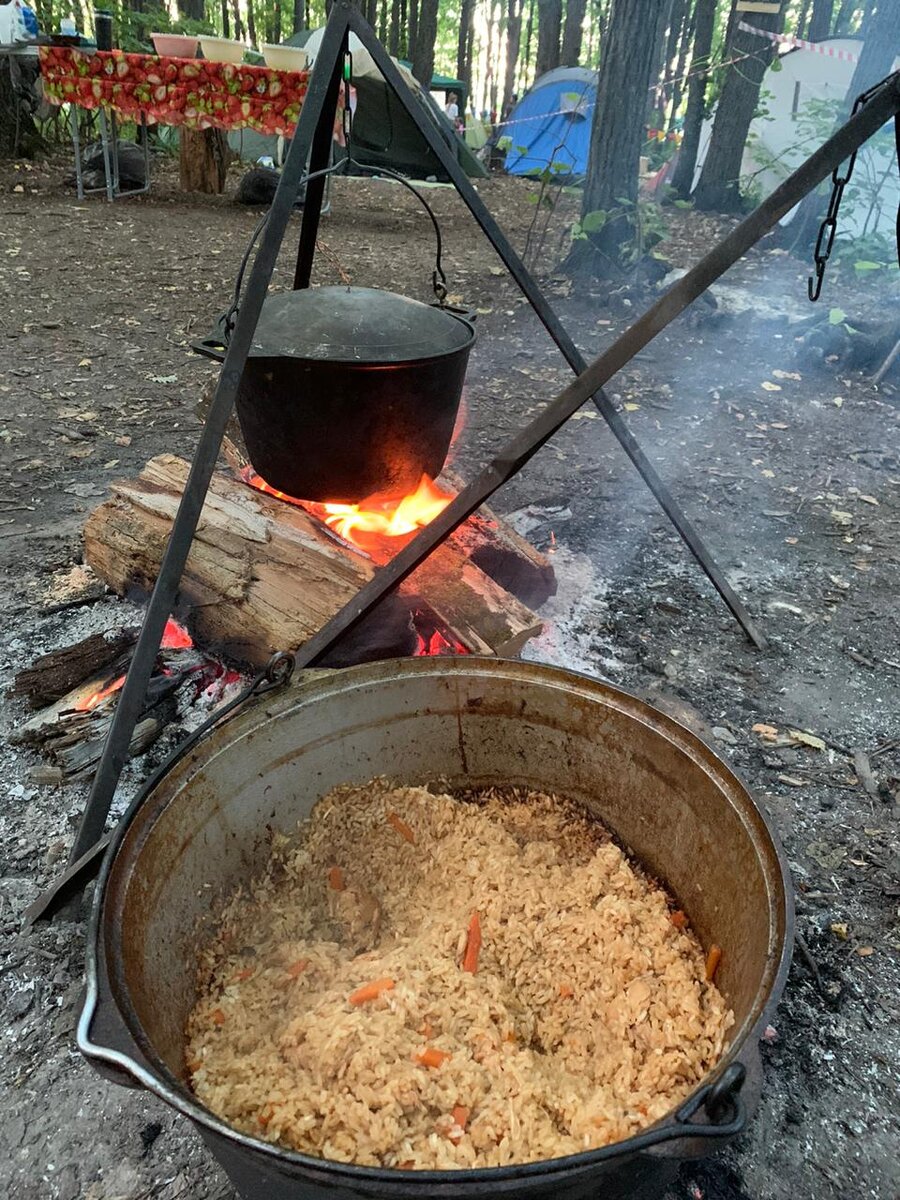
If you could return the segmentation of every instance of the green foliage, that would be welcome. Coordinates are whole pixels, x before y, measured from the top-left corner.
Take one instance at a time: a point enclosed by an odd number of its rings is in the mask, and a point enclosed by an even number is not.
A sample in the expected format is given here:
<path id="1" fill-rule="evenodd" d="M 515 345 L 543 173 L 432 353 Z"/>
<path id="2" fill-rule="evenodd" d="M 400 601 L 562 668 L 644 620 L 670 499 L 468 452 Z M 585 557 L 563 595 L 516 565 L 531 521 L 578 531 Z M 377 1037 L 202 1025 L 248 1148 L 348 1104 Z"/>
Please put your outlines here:
<path id="1" fill-rule="evenodd" d="M 638 261 L 663 239 L 669 229 L 659 205 L 653 201 L 641 199 L 635 202 L 624 196 L 616 200 L 618 207 L 607 210 L 598 209 L 587 212 L 571 226 L 570 235 L 573 241 L 587 241 L 613 223 L 618 223 L 622 236 L 616 235 L 620 246 L 618 258 L 626 266 Z"/>
<path id="2" fill-rule="evenodd" d="M 841 209 L 845 219 L 838 218 L 838 230 L 831 253 L 831 264 L 839 270 L 852 270 L 858 280 L 876 273 L 893 261 L 895 250 L 893 235 L 875 229 L 884 210 L 884 184 L 895 170 L 893 129 L 887 125 L 858 151 L 852 178 L 844 190 Z M 794 119 L 795 138 L 788 150 L 780 154 L 771 153 L 757 134 L 752 132 L 748 144 L 759 168 L 741 181 L 742 195 L 754 203 L 763 197 L 762 176 L 767 175 L 781 181 L 830 136 L 844 113 L 843 102 L 813 99 L 801 105 Z M 852 210 L 857 216 L 857 221 L 862 227 L 858 234 L 848 233 L 846 214 Z M 830 178 L 820 189 L 823 217 L 831 184 Z M 760 114 L 772 120 L 764 104 Z"/>

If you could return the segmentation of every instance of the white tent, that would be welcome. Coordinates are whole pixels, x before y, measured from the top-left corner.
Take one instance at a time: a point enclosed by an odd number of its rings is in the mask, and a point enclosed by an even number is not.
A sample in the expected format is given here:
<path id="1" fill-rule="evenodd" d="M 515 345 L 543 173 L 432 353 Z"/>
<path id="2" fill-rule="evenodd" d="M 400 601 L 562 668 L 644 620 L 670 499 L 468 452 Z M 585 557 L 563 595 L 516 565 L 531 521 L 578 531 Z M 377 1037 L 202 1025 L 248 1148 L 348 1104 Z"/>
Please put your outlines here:
<path id="1" fill-rule="evenodd" d="M 745 182 L 765 197 L 831 134 L 837 106 L 842 102 L 851 83 L 855 63 L 864 43 L 853 39 L 832 39 L 816 44 L 821 50 L 794 48 L 776 59 L 765 75 L 761 93 L 761 111 L 751 124 L 741 169 Z M 839 231 L 853 237 L 877 231 L 888 235 L 894 231 L 900 197 L 892 124 L 868 143 L 858 155 L 853 178 L 844 195 L 839 218 Z M 712 127 L 711 120 L 704 124 L 698 156 L 695 185 L 706 154 Z M 784 223 L 791 221 L 796 209 L 785 215 Z"/>

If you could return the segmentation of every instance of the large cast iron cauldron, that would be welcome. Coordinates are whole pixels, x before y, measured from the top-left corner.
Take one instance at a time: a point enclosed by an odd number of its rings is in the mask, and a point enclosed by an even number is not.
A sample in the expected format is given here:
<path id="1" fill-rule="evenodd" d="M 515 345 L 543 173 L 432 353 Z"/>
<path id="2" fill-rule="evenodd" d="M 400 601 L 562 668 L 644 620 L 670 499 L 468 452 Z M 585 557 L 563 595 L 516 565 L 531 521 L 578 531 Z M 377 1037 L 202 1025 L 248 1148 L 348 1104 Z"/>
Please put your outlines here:
<path id="1" fill-rule="evenodd" d="M 264 700 L 215 732 L 131 809 L 109 850 L 97 889 L 88 957 L 87 998 L 78 1029 L 79 1048 L 101 1070 L 124 1083 L 143 1086 L 190 1118 L 243 1197 L 270 1200 L 408 1200 L 425 1195 L 452 1200 L 581 1200 L 629 1200 L 660 1195 L 684 1158 L 708 1152 L 741 1130 L 754 1100 L 751 1078 L 758 1063 L 758 1038 L 782 992 L 792 944 L 792 904 L 784 861 L 765 820 L 742 784 L 706 744 L 642 702 L 613 688 L 554 668 L 499 660 L 424 658 L 369 665 L 327 675 L 275 699 Z M 668 882 L 704 944 L 718 943 L 724 951 L 717 980 L 736 1015 L 733 1037 L 722 1063 L 681 1108 L 644 1133 L 606 1148 L 536 1164 L 468 1171 L 406 1172 L 331 1162 L 284 1150 L 234 1131 L 199 1104 L 185 1084 L 184 1025 L 195 999 L 197 950 L 230 889 L 264 867 L 272 829 L 291 832 L 321 794 L 341 783 L 360 783 L 381 773 L 414 785 L 446 777 L 451 785 L 525 785 L 573 796 L 605 820 L 652 874 Z"/>
<path id="2" fill-rule="evenodd" d="M 385 290 L 331 285 L 272 295 L 265 300 L 237 397 L 237 414 L 253 468 L 272 486 L 292 496 L 311 500 L 357 502 L 378 493 L 401 495 L 415 490 L 423 472 L 436 478 L 445 462 L 458 410 L 469 354 L 476 337 L 471 321 L 449 308 L 425 304 Z M 212 357 L 223 358 L 225 350 L 210 340 L 195 347 Z"/>

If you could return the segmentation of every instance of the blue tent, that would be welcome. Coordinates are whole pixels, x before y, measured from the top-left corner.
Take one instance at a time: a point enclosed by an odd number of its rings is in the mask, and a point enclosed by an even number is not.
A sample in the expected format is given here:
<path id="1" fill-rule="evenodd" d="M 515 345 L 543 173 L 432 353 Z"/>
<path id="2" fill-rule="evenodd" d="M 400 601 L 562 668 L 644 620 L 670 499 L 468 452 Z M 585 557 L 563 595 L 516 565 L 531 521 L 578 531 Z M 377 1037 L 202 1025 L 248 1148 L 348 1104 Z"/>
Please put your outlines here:
<path id="1" fill-rule="evenodd" d="M 559 176 L 579 177 L 586 175 L 592 122 L 597 93 L 598 72 L 584 68 L 563 66 L 541 76 L 514 107 L 502 132 L 502 138 L 508 138 L 505 168 L 508 173 L 519 175 L 536 175 L 549 167 Z"/>

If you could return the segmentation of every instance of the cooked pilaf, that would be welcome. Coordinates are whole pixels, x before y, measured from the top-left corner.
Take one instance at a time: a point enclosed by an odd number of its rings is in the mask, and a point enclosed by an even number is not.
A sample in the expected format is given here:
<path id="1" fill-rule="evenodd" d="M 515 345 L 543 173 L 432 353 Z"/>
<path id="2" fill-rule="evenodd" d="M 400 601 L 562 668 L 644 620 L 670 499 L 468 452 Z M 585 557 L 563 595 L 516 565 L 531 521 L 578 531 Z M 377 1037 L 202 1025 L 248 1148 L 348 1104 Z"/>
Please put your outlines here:
<path id="1" fill-rule="evenodd" d="M 321 799 L 295 839 L 277 838 L 266 874 L 230 900 L 216 939 L 201 955 L 200 998 L 188 1019 L 186 1060 L 191 1084 L 200 1101 L 234 1127 L 267 1141 L 328 1159 L 408 1169 L 486 1167 L 554 1158 L 623 1139 L 660 1118 L 688 1094 L 719 1059 L 732 1016 L 716 986 L 706 980 L 704 951 L 665 892 L 631 863 L 602 826 L 569 801 L 534 793 L 488 791 L 460 798 L 376 781 L 364 787 L 339 789 Z"/>

